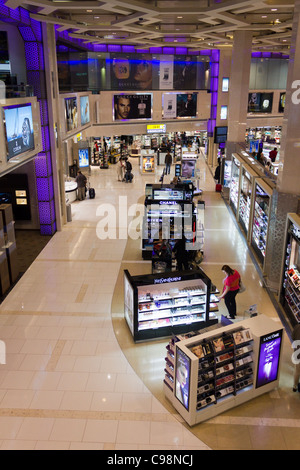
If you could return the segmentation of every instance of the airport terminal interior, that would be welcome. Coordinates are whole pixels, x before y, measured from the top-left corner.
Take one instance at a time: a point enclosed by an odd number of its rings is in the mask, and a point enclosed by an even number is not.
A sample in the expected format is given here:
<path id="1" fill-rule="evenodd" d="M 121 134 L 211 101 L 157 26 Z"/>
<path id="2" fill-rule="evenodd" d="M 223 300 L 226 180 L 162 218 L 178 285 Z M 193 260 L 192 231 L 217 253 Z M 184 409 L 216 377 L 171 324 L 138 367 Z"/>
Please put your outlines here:
<path id="1" fill-rule="evenodd" d="M 128 2 L 124 0 L 75 2 L 0 0 L 0 81 L 6 85 L 0 92 L 1 129 L 0 154 L 0 450 L 210 451 L 229 450 L 299 450 L 300 394 L 294 383 L 293 331 L 300 321 L 300 239 L 298 146 L 293 147 L 296 134 L 297 106 L 292 99 L 285 109 L 299 65 L 290 66 L 290 54 L 297 52 L 300 3 L 262 0 L 258 2 L 198 1 L 176 2 L 160 1 Z M 161 256 L 163 216 L 174 221 L 168 239 L 173 249 L 175 241 L 175 215 L 186 221 L 188 208 L 192 208 L 192 230 L 185 233 L 199 259 L 178 272 L 174 256 L 170 264 Z M 224 264 L 238 271 L 246 289 L 236 295 L 237 315 L 232 321 L 223 298 Z M 178 77 L 192 57 L 197 72 L 186 85 Z M 151 83 L 138 89 L 139 72 L 152 66 Z M 86 190 L 81 201 L 80 173 L 86 177 Z M 16 52 L 12 53 L 11 39 L 17 30 Z M 119 163 L 131 162 L 132 169 L 120 170 Z M 172 156 L 169 173 L 165 161 L 169 150 Z M 193 347 L 201 345 L 205 356 L 197 355 Z M 179 373 L 184 363 L 185 380 L 180 384 Z M 244 333 L 242 348 L 236 335 Z M 222 339 L 221 353 L 217 348 L 216 339 Z M 147 232 L 153 221 L 157 232 Z M 246 49 L 250 56 L 241 64 Z M 234 75 L 240 62 L 241 75 Z M 137 66 L 134 77 L 128 71 Z"/>

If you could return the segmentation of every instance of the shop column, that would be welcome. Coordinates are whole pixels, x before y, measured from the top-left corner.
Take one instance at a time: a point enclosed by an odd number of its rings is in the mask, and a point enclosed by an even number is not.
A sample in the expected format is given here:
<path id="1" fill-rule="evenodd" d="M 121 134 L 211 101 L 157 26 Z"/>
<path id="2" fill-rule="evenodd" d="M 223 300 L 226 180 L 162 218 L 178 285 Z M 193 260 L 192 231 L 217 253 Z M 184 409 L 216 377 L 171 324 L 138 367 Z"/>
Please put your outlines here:
<path id="1" fill-rule="evenodd" d="M 300 0 L 295 0 L 294 16 L 291 41 L 289 65 L 287 82 L 286 101 L 282 132 L 280 155 L 279 170 L 276 189 L 274 193 L 271 209 L 268 241 L 266 255 L 266 261 L 265 265 L 267 281 L 267 285 L 277 291 L 280 287 L 279 285 L 281 272 L 286 219 L 289 212 L 293 212 L 298 213 L 300 190 L 299 178 L 300 170 L 300 155 L 299 136 L 300 114 Z"/>
<path id="2" fill-rule="evenodd" d="M 244 143 L 247 124 L 247 117 L 249 84 L 252 49 L 252 31 L 235 31 L 232 54 L 231 69 L 229 84 L 228 122 L 228 134 L 226 148 L 226 158 L 231 160 L 231 155 L 235 150 L 236 143 Z"/>

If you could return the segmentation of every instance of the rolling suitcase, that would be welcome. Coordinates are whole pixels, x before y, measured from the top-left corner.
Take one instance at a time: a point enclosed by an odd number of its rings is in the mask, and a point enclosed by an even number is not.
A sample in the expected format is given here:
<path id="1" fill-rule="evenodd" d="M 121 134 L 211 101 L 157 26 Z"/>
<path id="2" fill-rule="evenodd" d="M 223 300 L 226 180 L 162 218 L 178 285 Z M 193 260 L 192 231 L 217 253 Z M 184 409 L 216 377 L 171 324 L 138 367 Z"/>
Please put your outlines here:
<path id="1" fill-rule="evenodd" d="M 89 197 L 90 199 L 94 199 L 95 197 L 95 189 L 93 188 L 89 188 Z"/>
<path id="2" fill-rule="evenodd" d="M 222 185 L 217 183 L 216 186 L 216 192 L 221 192 L 222 190 Z"/>

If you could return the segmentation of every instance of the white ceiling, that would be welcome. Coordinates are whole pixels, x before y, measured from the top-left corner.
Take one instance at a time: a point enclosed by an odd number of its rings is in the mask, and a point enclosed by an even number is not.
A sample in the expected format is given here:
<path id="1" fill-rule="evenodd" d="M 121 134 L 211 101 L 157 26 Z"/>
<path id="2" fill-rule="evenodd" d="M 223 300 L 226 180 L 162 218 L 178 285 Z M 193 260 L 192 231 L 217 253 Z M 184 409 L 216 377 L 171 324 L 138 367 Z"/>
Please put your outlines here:
<path id="1" fill-rule="evenodd" d="M 59 31 L 68 30 L 70 37 L 84 39 L 86 43 L 105 44 L 128 44 L 143 48 L 167 46 L 184 46 L 191 49 L 220 48 L 229 48 L 233 43 L 233 35 L 236 30 L 242 30 L 253 31 L 253 51 L 263 51 L 289 53 L 294 7 L 294 1 L 282 0 L 200 0 L 193 1 L 185 0 L 178 1 L 160 0 L 103 0 L 99 1 L 85 0 L 70 1 L 52 0 L 6 0 L 6 6 L 13 8 L 21 6 L 30 10 L 32 18 L 59 26 Z"/>

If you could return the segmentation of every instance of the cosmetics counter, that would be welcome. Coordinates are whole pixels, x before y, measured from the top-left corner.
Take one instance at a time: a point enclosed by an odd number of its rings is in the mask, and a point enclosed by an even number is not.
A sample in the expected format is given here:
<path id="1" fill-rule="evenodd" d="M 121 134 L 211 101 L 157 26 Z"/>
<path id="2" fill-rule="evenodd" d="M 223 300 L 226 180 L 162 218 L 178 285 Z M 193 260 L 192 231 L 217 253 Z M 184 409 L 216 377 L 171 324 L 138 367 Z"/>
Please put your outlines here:
<path id="1" fill-rule="evenodd" d="M 243 232 L 248 243 L 252 248 L 257 257 L 259 263 L 264 271 L 265 267 L 265 261 L 269 227 L 269 218 L 273 192 L 275 185 L 273 181 L 263 177 L 264 173 L 257 162 L 244 151 L 244 155 L 236 154 L 232 154 L 231 165 L 231 177 L 229 198 L 230 200 L 230 206 Z"/>
<path id="2" fill-rule="evenodd" d="M 212 286 L 211 281 L 202 270 L 198 270 L 139 276 L 131 276 L 127 270 L 124 271 L 124 311 L 126 321 L 135 342 L 160 338 L 202 329 L 218 322 L 215 312 L 211 311 L 211 303 L 215 305 L 217 301 L 216 296 L 211 293 Z"/>
<path id="3" fill-rule="evenodd" d="M 300 216 L 296 214 L 290 213 L 287 216 L 285 238 L 285 247 L 282 273 L 280 285 L 281 285 L 281 289 L 279 299 L 290 322 L 293 328 L 298 323 L 300 323 Z"/>
<path id="4" fill-rule="evenodd" d="M 202 224 L 197 221 L 198 208 L 193 202 L 193 186 L 190 182 L 186 184 L 182 183 L 177 185 L 167 184 L 160 184 L 146 185 L 145 192 L 145 211 L 143 221 L 142 254 L 143 259 L 152 259 L 153 245 L 164 238 L 168 239 L 172 249 L 173 249 L 176 241 L 182 237 L 183 230 L 188 242 L 194 243 L 194 249 L 201 249 L 203 246 L 203 229 Z M 168 236 L 163 236 L 163 230 L 166 226 L 169 231 Z M 197 229 L 202 229 L 198 236 Z M 196 244 L 199 239 L 199 246 Z"/>
<path id="5" fill-rule="evenodd" d="M 275 322 L 265 315 L 258 316 L 222 327 L 218 324 L 216 329 L 207 331 L 199 335 L 190 334 L 174 336 L 167 346 L 164 386 L 165 395 L 186 422 L 191 426 L 212 418 L 228 410 L 251 400 L 278 387 L 280 369 L 283 329 Z"/>

